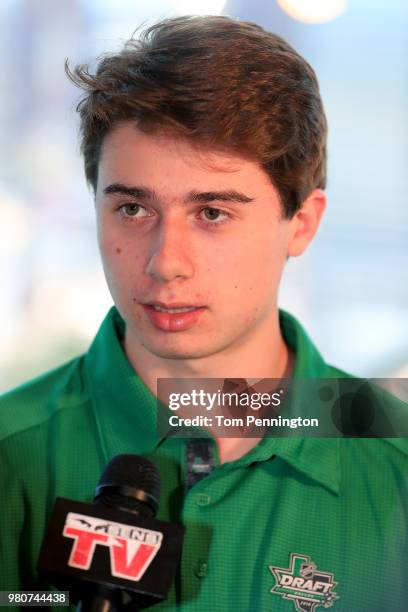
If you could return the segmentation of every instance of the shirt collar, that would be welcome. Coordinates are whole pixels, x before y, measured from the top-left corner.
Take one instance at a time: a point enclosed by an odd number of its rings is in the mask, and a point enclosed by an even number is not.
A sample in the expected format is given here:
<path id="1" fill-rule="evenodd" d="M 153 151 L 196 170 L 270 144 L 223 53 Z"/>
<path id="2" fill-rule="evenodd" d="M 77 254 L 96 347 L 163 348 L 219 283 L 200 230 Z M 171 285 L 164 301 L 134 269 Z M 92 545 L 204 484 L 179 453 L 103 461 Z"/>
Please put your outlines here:
<path id="1" fill-rule="evenodd" d="M 106 460 L 118 453 L 133 452 L 136 447 L 141 454 L 150 454 L 163 440 L 157 433 L 157 414 L 158 404 L 155 397 L 138 376 L 128 360 L 122 347 L 122 341 L 124 334 L 124 323 L 115 307 L 112 307 L 105 319 L 85 358 L 85 375 L 89 382 L 96 424 L 100 434 L 102 449 Z M 340 483 L 339 438 L 265 437 L 257 446 L 239 460 L 233 462 L 234 466 L 243 465 L 266 460 L 275 455 L 279 456 L 305 475 L 335 493 L 339 493 Z M 296 355 L 293 378 L 319 378 L 330 377 L 330 370 L 302 327 L 294 317 L 285 311 L 279 311 L 281 331 L 286 342 Z"/>
<path id="2" fill-rule="evenodd" d="M 140 454 L 148 454 L 155 449 L 161 440 L 157 432 L 157 404 L 156 399 L 134 370 L 127 358 L 122 345 L 125 325 L 116 308 L 112 307 L 103 322 L 85 358 L 85 373 L 89 383 L 96 424 L 99 431 L 104 455 L 107 460 L 118 453 L 135 452 L 136 448 Z"/>
<path id="3" fill-rule="evenodd" d="M 296 319 L 284 310 L 279 310 L 279 322 L 283 337 L 288 346 L 296 353 L 296 359 L 293 374 L 293 378 L 323 378 L 328 376 L 328 367 L 321 355 L 309 337 L 304 329 Z"/>
<path id="4" fill-rule="evenodd" d="M 340 458 L 340 438 L 308 437 L 265 437 L 244 459 L 249 463 L 253 461 L 264 461 L 275 455 L 279 456 L 304 475 L 327 488 L 335 494 L 339 494 L 341 481 Z M 287 312 L 280 310 L 279 315 L 280 325 L 283 337 L 288 346 L 293 350 L 296 356 L 294 368 L 292 375 L 293 379 L 326 378 L 333 377 L 330 368 L 325 362 L 317 349 L 299 322 Z M 299 405 L 294 409 L 300 417 L 302 413 L 301 399 L 299 399 Z"/>

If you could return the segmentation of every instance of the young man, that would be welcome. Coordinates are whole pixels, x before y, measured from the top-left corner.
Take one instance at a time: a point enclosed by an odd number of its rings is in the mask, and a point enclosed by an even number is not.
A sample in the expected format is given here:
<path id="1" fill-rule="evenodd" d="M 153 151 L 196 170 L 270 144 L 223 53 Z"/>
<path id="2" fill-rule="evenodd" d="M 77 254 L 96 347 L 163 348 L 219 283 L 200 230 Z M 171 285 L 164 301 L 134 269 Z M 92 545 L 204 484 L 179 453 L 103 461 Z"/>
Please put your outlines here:
<path id="1" fill-rule="evenodd" d="M 287 258 L 302 255 L 316 233 L 324 210 L 326 122 L 314 71 L 285 41 L 255 25 L 222 17 L 182 17 L 158 23 L 115 55 L 101 60 L 94 75 L 79 66 L 70 76 L 86 93 L 79 107 L 86 178 L 94 190 L 98 238 L 107 281 L 115 303 L 87 354 L 5 396 L 0 411 L 1 559 L 1 589 L 35 588 L 39 584 L 35 567 L 49 510 L 57 495 L 89 502 L 103 466 L 117 453 L 137 453 L 151 458 L 161 470 L 163 485 L 158 518 L 182 522 L 187 527 L 180 572 L 168 600 L 156 609 L 195 611 L 313 610 L 318 607 L 360 611 L 403 610 L 407 594 L 406 579 L 407 445 L 403 440 L 279 437 L 213 438 L 214 470 L 192 486 L 184 486 L 190 475 L 189 440 L 159 434 L 156 425 L 157 379 L 225 379 L 334 378 L 346 375 L 325 363 L 298 322 L 277 307 L 278 286 Z"/>

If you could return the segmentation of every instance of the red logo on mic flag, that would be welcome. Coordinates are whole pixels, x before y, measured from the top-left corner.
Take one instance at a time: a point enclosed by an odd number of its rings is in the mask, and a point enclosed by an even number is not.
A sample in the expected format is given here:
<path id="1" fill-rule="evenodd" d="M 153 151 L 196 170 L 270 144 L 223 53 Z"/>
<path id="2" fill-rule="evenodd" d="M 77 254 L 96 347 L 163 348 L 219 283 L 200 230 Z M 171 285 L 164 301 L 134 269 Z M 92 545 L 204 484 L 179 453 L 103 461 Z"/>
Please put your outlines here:
<path id="1" fill-rule="evenodd" d="M 160 532 L 130 525 L 122 524 L 90 516 L 73 513 L 68 513 L 63 531 L 63 535 L 74 540 L 68 562 L 69 566 L 89 571 L 97 545 L 108 546 L 110 554 L 111 575 L 135 581 L 140 580 L 151 563 L 161 546 L 163 534 Z"/>

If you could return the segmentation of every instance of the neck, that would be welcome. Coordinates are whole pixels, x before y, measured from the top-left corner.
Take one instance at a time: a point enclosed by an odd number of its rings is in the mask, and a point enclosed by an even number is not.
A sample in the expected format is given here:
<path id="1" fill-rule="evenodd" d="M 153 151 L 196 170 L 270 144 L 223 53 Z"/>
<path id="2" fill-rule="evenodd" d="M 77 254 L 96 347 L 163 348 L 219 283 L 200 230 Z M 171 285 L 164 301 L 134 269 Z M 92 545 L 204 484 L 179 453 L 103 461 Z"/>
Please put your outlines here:
<path id="1" fill-rule="evenodd" d="M 276 307 L 266 324 L 255 331 L 253 329 L 249 338 L 243 338 L 239 345 L 229 346 L 217 352 L 194 359 L 170 358 L 164 358 L 153 353 L 146 348 L 132 331 L 126 328 L 124 347 L 127 357 L 141 379 L 154 395 L 158 396 L 157 379 L 220 379 L 231 378 L 246 379 L 251 386 L 257 381 L 268 378 L 290 378 L 294 359 L 293 354 L 284 341 L 280 330 L 278 309 Z M 166 403 L 167 398 L 158 398 Z"/>
<path id="2" fill-rule="evenodd" d="M 238 347 L 231 347 L 212 355 L 196 359 L 167 359 L 156 356 L 150 352 L 130 333 L 125 333 L 124 348 L 129 360 L 146 386 L 157 396 L 157 379 L 162 378 L 185 379 L 198 378 L 212 379 L 229 378 L 237 378 L 246 379 L 251 386 L 257 380 L 269 378 L 290 378 L 294 363 L 294 352 L 284 343 L 279 324 L 278 312 L 276 308 L 275 316 L 270 319 L 267 327 L 261 329 L 249 339 Z M 219 437 L 214 433 L 220 463 L 235 460 L 250 451 L 259 442 L 261 438 L 241 438 Z"/>
<path id="3" fill-rule="evenodd" d="M 294 363 L 294 355 L 292 351 L 283 340 L 279 325 L 278 311 L 273 323 L 268 330 L 262 329 L 259 338 L 253 338 L 243 346 L 198 359 L 164 359 L 152 354 L 140 343 L 133 341 L 132 334 L 126 333 L 124 347 L 129 360 L 140 377 L 153 394 L 157 396 L 157 378 L 205 378 L 209 379 L 232 378 L 245 378 L 251 386 L 260 379 L 271 378 L 290 378 Z M 219 437 L 213 432 L 217 448 L 220 463 L 239 459 L 257 445 L 261 438 L 233 437 Z M 161 398 L 166 404 L 167 398 Z"/>
<path id="4" fill-rule="evenodd" d="M 157 379 L 164 378 L 185 379 L 245 378 L 250 383 L 258 379 L 290 377 L 293 361 L 293 353 L 284 342 L 279 325 L 278 311 L 276 308 L 275 316 L 269 320 L 267 328 L 263 328 L 244 341 L 238 346 L 230 346 L 214 354 L 194 359 L 170 358 L 163 358 L 152 353 L 127 329 L 124 340 L 124 349 L 130 362 L 144 383 L 153 393 L 157 396 Z"/>

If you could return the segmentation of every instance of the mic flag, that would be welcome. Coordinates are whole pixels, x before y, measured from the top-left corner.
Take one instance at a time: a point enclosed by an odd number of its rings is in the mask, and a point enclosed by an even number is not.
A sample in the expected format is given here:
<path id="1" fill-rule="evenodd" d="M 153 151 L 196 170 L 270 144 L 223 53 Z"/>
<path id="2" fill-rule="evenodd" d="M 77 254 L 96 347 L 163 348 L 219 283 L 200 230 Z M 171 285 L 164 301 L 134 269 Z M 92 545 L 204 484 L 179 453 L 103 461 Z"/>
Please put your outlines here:
<path id="1" fill-rule="evenodd" d="M 88 609 L 92 601 L 99 598 L 112 602 L 113 610 L 129 605 L 134 609 L 146 608 L 165 599 L 173 582 L 181 554 L 185 526 L 158 520 L 152 516 L 151 507 L 157 497 L 155 490 L 151 495 L 148 487 L 123 481 L 109 470 L 109 476 L 98 486 L 96 503 L 92 504 L 57 497 L 47 528 L 38 560 L 38 571 L 60 590 L 70 590 L 70 600 L 75 603 L 81 601 L 82 609 Z M 123 460 L 138 456 L 124 455 L 114 459 Z M 130 475 L 127 469 L 123 474 Z M 126 491 L 128 496 L 122 494 Z"/>

